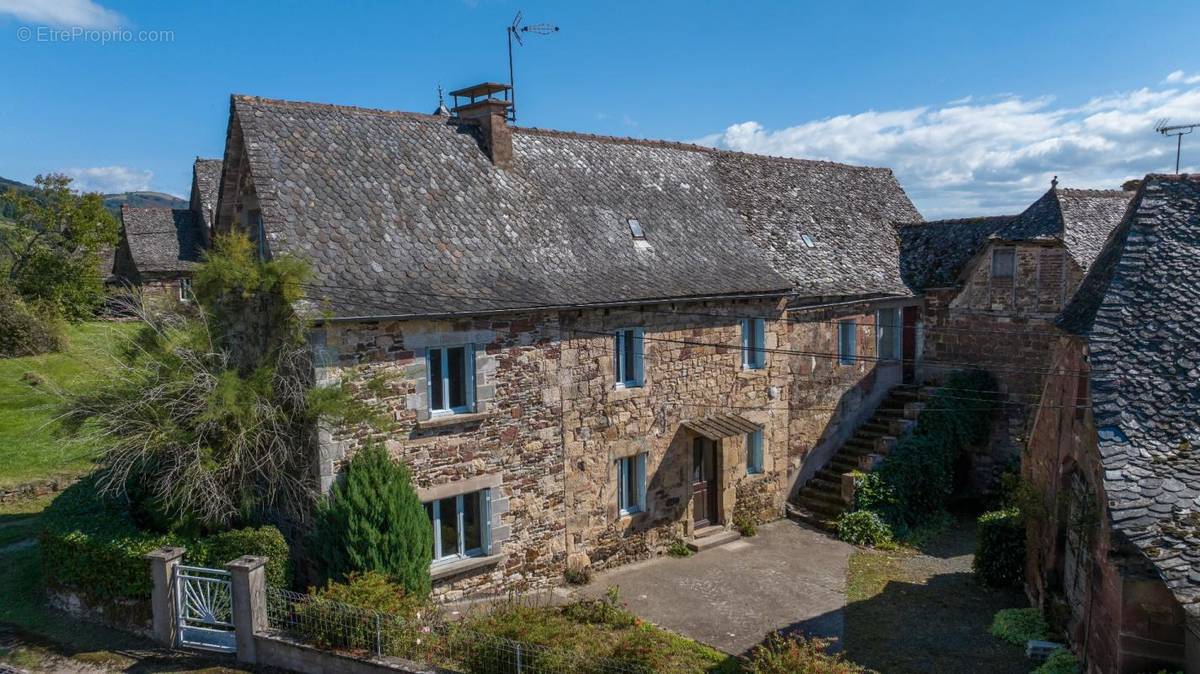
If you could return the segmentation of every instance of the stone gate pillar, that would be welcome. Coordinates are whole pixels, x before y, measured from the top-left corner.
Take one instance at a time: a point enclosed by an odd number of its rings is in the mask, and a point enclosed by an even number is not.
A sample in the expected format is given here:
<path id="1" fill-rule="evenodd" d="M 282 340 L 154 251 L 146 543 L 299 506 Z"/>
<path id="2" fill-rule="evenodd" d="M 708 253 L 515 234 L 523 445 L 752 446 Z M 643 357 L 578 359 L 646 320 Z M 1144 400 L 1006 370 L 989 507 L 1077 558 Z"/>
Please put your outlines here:
<path id="1" fill-rule="evenodd" d="M 145 555 L 150 562 L 153 586 L 151 602 L 152 606 L 152 625 L 155 639 L 164 646 L 174 647 L 177 636 L 177 602 L 175 588 L 175 570 L 185 553 L 185 549 L 181 547 L 164 546 Z"/>
<path id="2" fill-rule="evenodd" d="M 246 555 L 226 564 L 226 569 L 231 573 L 232 615 L 235 631 L 238 661 L 249 663 L 257 663 L 257 658 L 254 635 L 265 631 L 267 627 L 267 616 L 265 570 L 268 557 Z"/>

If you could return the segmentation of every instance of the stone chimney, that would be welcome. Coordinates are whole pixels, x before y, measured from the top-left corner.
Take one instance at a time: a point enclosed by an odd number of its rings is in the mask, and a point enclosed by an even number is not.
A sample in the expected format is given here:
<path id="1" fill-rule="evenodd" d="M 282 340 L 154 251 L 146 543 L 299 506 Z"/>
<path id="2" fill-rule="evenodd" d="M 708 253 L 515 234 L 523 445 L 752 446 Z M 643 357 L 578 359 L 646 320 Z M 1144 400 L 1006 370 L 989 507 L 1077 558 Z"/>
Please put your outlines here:
<path id="1" fill-rule="evenodd" d="M 499 168 L 510 168 L 512 161 L 512 134 L 507 122 L 508 109 L 512 106 L 509 96 L 510 89 L 508 85 L 493 83 L 484 83 L 450 92 L 451 96 L 455 97 L 455 106 L 451 111 L 454 117 L 465 123 L 479 125 L 485 149 L 495 166 Z M 459 104 L 459 98 L 466 98 L 469 102 Z M 503 98 L 493 97 L 498 93 L 503 93 Z"/>

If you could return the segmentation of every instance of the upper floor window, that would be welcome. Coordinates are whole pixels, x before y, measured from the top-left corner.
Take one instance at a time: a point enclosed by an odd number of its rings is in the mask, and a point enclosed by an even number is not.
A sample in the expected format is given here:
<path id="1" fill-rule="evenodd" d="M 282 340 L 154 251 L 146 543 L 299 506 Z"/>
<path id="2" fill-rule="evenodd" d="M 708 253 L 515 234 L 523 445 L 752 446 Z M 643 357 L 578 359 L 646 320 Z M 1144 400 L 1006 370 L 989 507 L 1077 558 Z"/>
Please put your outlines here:
<path id="1" fill-rule="evenodd" d="M 181 277 L 179 280 L 179 300 L 182 302 L 189 302 L 192 298 L 192 294 L 191 290 L 192 286 L 192 279 L 187 277 Z"/>
<path id="2" fill-rule="evenodd" d="M 261 210 L 257 209 L 249 210 L 248 218 L 253 232 L 254 239 L 256 243 L 258 256 L 260 260 L 265 260 L 267 256 L 267 252 L 265 228 Z"/>
<path id="3" fill-rule="evenodd" d="M 758 318 L 742 319 L 742 343 L 743 367 L 747 369 L 762 369 L 765 365 L 765 320 Z"/>
<path id="4" fill-rule="evenodd" d="M 485 489 L 440 499 L 424 504 L 433 528 L 433 564 L 444 563 L 468 557 L 484 555 L 488 547 L 489 528 L 488 519 L 489 490 Z"/>
<path id="5" fill-rule="evenodd" d="M 614 370 L 617 387 L 637 387 L 642 385 L 644 380 L 643 364 L 644 332 L 642 328 L 630 328 L 616 331 L 614 335 Z"/>
<path id="6" fill-rule="evenodd" d="M 1015 251 L 1012 249 L 1002 249 L 998 248 L 993 250 L 992 259 L 992 278 L 1001 279 L 1009 279 L 1013 278 L 1015 271 Z"/>
<path id="7" fill-rule="evenodd" d="M 632 218 L 628 218 L 627 223 L 629 227 L 632 238 L 636 240 L 642 240 L 646 239 L 644 230 L 638 219 Z"/>
<path id="8" fill-rule="evenodd" d="M 474 349 L 472 345 L 447 347 L 430 347 L 427 352 L 428 390 L 429 408 L 432 416 L 470 412 L 474 404 Z"/>
<path id="9" fill-rule="evenodd" d="M 634 456 L 620 458 L 615 461 L 615 465 L 617 473 L 617 494 L 618 506 L 621 516 L 643 511 L 645 507 L 646 479 L 646 453 L 641 453 Z"/>
<path id="10" fill-rule="evenodd" d="M 757 430 L 746 435 L 747 459 L 747 474 L 758 474 L 763 472 L 763 434 L 762 430 Z"/>
<path id="11" fill-rule="evenodd" d="M 876 317 L 877 351 L 879 360 L 899 360 L 901 351 L 900 309 L 896 308 L 877 309 Z"/>
<path id="12" fill-rule="evenodd" d="M 857 359 L 856 342 L 856 322 L 852 319 L 840 321 L 838 325 L 838 361 L 840 365 L 851 365 L 855 363 Z"/>

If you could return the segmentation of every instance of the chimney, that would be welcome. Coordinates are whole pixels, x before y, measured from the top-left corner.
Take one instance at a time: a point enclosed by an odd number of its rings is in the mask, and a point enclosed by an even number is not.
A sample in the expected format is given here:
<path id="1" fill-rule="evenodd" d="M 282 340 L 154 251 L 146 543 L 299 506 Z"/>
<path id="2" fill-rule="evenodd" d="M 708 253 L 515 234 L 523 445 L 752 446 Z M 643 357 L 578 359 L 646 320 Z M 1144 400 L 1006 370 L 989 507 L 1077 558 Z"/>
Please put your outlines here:
<path id="1" fill-rule="evenodd" d="M 451 111 L 454 117 L 464 123 L 475 124 L 480 127 L 485 149 L 495 166 L 499 168 L 510 168 L 512 160 L 512 135 L 507 123 L 508 111 L 512 104 L 510 98 L 510 86 L 496 83 L 483 83 L 449 93 L 455 98 L 455 106 Z M 459 98 L 467 98 L 468 102 L 460 104 Z M 503 99 L 492 96 L 498 93 L 503 93 Z"/>

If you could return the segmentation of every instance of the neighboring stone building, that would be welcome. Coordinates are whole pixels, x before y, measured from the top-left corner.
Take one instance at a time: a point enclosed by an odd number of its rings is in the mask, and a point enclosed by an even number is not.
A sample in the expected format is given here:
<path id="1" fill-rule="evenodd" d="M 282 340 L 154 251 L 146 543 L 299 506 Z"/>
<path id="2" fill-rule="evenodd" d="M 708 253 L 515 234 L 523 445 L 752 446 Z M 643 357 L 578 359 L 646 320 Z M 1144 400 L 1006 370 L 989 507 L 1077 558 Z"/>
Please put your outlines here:
<path id="1" fill-rule="evenodd" d="M 1200 401 L 1197 337 L 1200 300 L 1200 180 L 1196 176 L 1147 176 L 1129 211 L 1096 258 L 1079 289 L 1056 322 L 1060 331 L 1049 360 L 1051 367 L 1023 461 L 1023 471 L 1041 496 L 1044 506 L 1030 517 L 1027 589 L 1037 604 L 1064 618 L 1067 635 L 1089 672 L 1200 671 Z"/>
<path id="2" fill-rule="evenodd" d="M 973 457 L 972 482 L 975 491 L 987 491 L 1017 456 L 1027 432 L 1031 409 L 1040 394 L 1054 336 L 1052 322 L 1093 262 L 1109 232 L 1118 224 L 1132 197 L 1130 192 L 1057 188 L 1057 180 L 1050 190 L 1019 215 L 974 218 L 898 225 L 902 267 L 907 284 L 923 294 L 926 316 L 923 339 L 925 377 L 936 380 L 948 371 L 970 366 L 986 369 L 995 375 L 1009 400 L 1006 423 L 998 427 L 990 447 Z"/>
<path id="3" fill-rule="evenodd" d="M 106 283 L 137 288 L 148 301 L 168 300 L 189 301 L 191 272 L 200 259 L 202 251 L 210 242 L 209 236 L 217 201 L 222 160 L 196 158 L 194 165 L 189 209 L 151 208 L 132 208 L 122 205 L 120 238 L 111 263 L 112 274 L 106 278 Z"/>
<path id="4" fill-rule="evenodd" d="M 323 429 L 315 468 L 326 488 L 352 453 L 372 438 L 409 464 L 435 526 L 435 589 L 442 598 L 542 587 L 559 581 L 568 564 L 600 568 L 661 553 L 676 539 L 701 547 L 731 537 L 734 518 L 758 521 L 781 517 L 785 499 L 812 459 L 813 448 L 842 434 L 900 373 L 899 305 L 915 301 L 901 282 L 891 221 L 920 218 L 889 171 L 725 152 L 690 145 L 508 127 L 498 84 L 456 92 L 473 100 L 447 117 L 235 96 L 232 100 L 216 229 L 244 228 L 257 241 L 262 255 L 295 254 L 313 260 L 315 276 L 307 291 L 320 379 L 347 378 L 391 412 L 398 428 L 373 438 L 365 429 Z M 876 368 L 875 310 L 889 317 L 883 348 L 890 365 Z"/>

